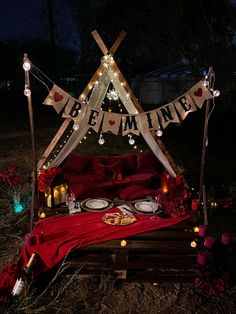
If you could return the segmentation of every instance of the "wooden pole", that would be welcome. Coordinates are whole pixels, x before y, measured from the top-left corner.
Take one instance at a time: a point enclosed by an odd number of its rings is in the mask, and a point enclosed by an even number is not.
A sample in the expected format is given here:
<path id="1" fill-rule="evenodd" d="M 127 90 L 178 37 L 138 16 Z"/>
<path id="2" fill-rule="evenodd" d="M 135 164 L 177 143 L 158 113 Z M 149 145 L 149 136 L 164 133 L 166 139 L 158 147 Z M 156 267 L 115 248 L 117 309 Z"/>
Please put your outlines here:
<path id="1" fill-rule="evenodd" d="M 30 68 L 30 63 L 27 55 L 25 52 L 23 60 L 23 67 L 25 71 L 25 90 L 24 92 L 27 98 L 28 104 L 28 108 L 30 127 L 31 140 L 32 152 L 33 161 L 32 182 L 32 199 L 31 203 L 30 224 L 30 231 L 32 231 L 33 223 L 34 213 L 38 206 L 36 193 L 37 193 L 37 166 L 36 147 L 35 140 L 34 123 L 33 110 L 31 93 L 30 86 L 29 72 Z"/>
<path id="2" fill-rule="evenodd" d="M 208 143 L 208 124 L 209 116 L 210 100 L 207 100 L 205 113 L 204 130 L 203 138 L 202 153 L 201 162 L 200 175 L 199 194 L 199 200 L 200 204 L 202 203 L 203 199 L 203 192 L 205 184 L 204 182 L 205 180 L 205 169 L 206 151 Z M 208 73 L 209 88 L 211 89 L 212 88 L 213 80 L 213 76 L 214 74 L 213 69 L 214 68 L 210 67 Z M 206 205 L 206 204 L 203 204 L 205 209 Z M 204 198 L 205 203 L 206 202 L 206 198 Z"/>

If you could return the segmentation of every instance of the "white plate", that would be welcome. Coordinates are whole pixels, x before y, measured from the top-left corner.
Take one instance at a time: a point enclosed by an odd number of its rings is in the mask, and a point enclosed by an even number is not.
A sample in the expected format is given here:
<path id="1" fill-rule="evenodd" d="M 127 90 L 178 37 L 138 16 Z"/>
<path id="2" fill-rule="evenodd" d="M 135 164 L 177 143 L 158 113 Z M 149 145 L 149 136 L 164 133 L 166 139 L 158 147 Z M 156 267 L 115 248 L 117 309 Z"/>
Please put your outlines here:
<path id="1" fill-rule="evenodd" d="M 134 204 L 134 205 L 137 210 L 141 212 L 149 213 L 152 212 L 156 212 L 158 208 L 158 205 L 155 203 L 151 201 L 139 201 Z"/>
<path id="2" fill-rule="evenodd" d="M 88 200 L 85 204 L 88 208 L 95 209 L 102 209 L 108 206 L 109 204 L 109 202 L 105 200 L 101 199 L 90 199 L 92 200 Z"/>

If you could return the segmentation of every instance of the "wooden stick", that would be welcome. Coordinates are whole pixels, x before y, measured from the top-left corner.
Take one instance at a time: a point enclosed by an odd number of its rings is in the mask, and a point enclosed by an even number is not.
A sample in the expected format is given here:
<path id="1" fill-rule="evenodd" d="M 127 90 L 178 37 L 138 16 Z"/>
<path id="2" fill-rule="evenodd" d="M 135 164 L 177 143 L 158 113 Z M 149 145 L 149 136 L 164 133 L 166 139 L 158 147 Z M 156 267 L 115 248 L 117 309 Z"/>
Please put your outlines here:
<path id="1" fill-rule="evenodd" d="M 111 48 L 110 47 L 109 53 L 113 55 L 117 50 L 121 43 L 125 38 L 127 34 L 125 31 L 121 31 L 121 32 L 118 36 Z"/>
<path id="2" fill-rule="evenodd" d="M 58 131 L 46 149 L 42 156 L 38 162 L 37 169 L 40 170 L 40 169 L 45 162 L 52 151 L 58 142 L 64 132 L 69 125 L 72 119 L 68 118 L 66 119 L 65 119 Z"/>
<path id="3" fill-rule="evenodd" d="M 201 204 L 203 197 L 203 189 L 205 177 L 205 168 L 206 152 L 208 137 L 208 120 L 209 116 L 210 100 L 207 100 L 205 112 L 204 130 L 203 139 L 202 150 L 201 165 L 200 174 L 199 193 L 199 201 Z M 209 87 L 212 88 L 213 78 L 213 69 L 214 68 L 210 67 L 208 73 Z"/>
<path id="4" fill-rule="evenodd" d="M 110 49 L 108 50 L 105 44 L 100 36 L 96 30 L 95 29 L 92 33 L 92 34 L 94 38 L 104 55 L 110 54 L 114 54 L 117 50 L 121 43 L 124 39 L 125 38 L 127 33 L 124 31 L 121 32 L 118 36 Z"/>
<path id="5" fill-rule="evenodd" d="M 98 30 L 94 30 L 92 33 L 92 35 L 97 43 L 99 47 L 105 56 L 108 52 L 108 50 L 102 39 L 97 31 Z"/>
<path id="6" fill-rule="evenodd" d="M 37 212 L 38 206 L 38 200 L 36 195 L 37 189 L 37 164 L 36 147 L 35 138 L 34 123 L 33 110 L 31 93 L 30 86 L 29 70 L 25 70 L 25 90 L 29 92 L 26 94 L 28 103 L 28 110 L 30 126 L 31 139 L 32 151 L 33 161 L 32 182 L 32 196 L 31 205 L 30 226 L 30 231 L 32 231 L 33 225 L 33 221 L 35 212 Z M 23 64 L 28 63 L 26 62 L 30 63 L 28 57 L 28 56 L 25 52 L 23 59 Z"/>
<path id="7" fill-rule="evenodd" d="M 205 185 L 203 185 L 203 202 L 204 218 L 204 225 L 207 226 L 208 224 L 208 218 L 207 207 L 206 196 L 206 192 Z"/>

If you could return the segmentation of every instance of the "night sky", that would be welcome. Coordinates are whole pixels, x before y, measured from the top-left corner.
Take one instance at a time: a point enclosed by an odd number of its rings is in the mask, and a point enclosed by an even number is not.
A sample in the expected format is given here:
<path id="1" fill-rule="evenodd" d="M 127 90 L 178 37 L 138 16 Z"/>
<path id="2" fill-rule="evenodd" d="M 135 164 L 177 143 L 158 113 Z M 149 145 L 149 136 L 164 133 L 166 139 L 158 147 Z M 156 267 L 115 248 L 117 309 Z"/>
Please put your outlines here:
<path id="1" fill-rule="evenodd" d="M 47 13 L 47 5 L 46 1 L 40 0 L 24 0 L 20 1 L 14 0 L 7 1 L 1 0 L 0 5 L 1 18 L 0 19 L 0 42 L 11 39 L 21 42 L 32 39 L 36 39 L 49 40 L 48 20 Z M 72 16 L 71 7 L 67 0 L 61 0 L 59 1 L 51 1 L 54 5 L 54 16 L 56 28 L 56 34 L 59 45 L 63 43 L 63 47 L 77 51 L 79 50 L 79 33 L 78 28 L 75 24 Z"/>

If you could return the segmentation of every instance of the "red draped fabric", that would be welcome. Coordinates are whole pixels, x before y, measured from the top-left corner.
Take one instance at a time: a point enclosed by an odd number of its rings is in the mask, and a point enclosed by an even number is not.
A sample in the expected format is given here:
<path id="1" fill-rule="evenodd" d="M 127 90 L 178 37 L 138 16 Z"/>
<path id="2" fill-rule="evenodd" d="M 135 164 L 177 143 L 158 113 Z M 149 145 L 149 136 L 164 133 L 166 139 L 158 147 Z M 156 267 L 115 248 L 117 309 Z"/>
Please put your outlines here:
<path id="1" fill-rule="evenodd" d="M 34 266 L 34 276 L 38 276 L 41 273 L 52 268 L 60 262 L 72 250 L 115 239 L 122 239 L 140 233 L 170 226 L 178 223 L 190 217 L 190 215 L 186 214 L 182 216 L 170 218 L 162 218 L 154 216 L 135 214 L 137 221 L 131 225 L 121 226 L 112 226 L 107 224 L 102 221 L 102 217 L 107 211 L 92 213 L 87 212 L 71 215 L 50 218 L 38 221 L 32 232 L 34 236 L 41 234 L 43 240 L 41 244 L 28 246 L 23 247 L 20 259 L 18 265 L 7 265 L 0 273 L 0 295 L 10 293 L 15 281 L 27 263 L 29 258 L 33 253 L 37 253 L 37 260 Z M 119 209 L 112 208 L 109 212 L 117 211 Z"/>

